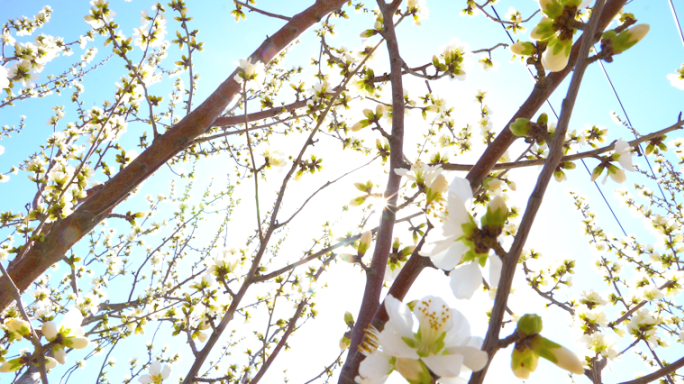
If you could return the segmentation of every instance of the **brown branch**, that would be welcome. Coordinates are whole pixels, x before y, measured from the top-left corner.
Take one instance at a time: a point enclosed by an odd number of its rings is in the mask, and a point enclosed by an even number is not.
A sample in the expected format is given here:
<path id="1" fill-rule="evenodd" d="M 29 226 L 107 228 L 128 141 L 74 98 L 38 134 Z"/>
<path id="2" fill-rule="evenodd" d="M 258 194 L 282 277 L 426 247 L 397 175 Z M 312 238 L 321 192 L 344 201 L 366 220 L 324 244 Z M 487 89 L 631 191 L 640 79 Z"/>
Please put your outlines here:
<path id="1" fill-rule="evenodd" d="M 247 1 L 241 2 L 237 1 L 239 0 L 234 0 L 235 4 L 238 5 L 243 6 L 247 8 L 251 11 L 270 17 L 289 21 L 293 19 L 290 17 L 285 16 L 264 11 L 253 6 L 249 5 Z"/>
<path id="2" fill-rule="evenodd" d="M 531 119 L 538 110 L 572 70 L 577 61 L 580 45 L 587 34 L 583 33 L 573 46 L 568 64 L 562 71 L 554 72 L 547 76 L 545 81 L 536 83 L 531 94 L 511 119 L 505 126 L 509 126 L 518 118 L 526 118 Z M 488 147 L 469 173 L 467 177 L 474 189 L 478 188 L 482 182 L 517 137 L 513 136 L 509 129 L 504 129 Z M 601 31 L 605 29 L 625 4 L 627 0 L 608 0 L 600 17 L 597 30 Z M 595 37 L 592 42 L 598 41 L 600 35 Z"/>
<path id="3" fill-rule="evenodd" d="M 46 373 L 44 351 L 39 338 L 23 305 L 21 299 L 21 292 L 14 283 L 11 278 L 9 278 L 12 288 L 11 294 L 16 301 L 16 305 L 23 318 L 28 324 L 30 332 L 30 336 L 28 338 L 35 348 L 34 355 L 38 361 L 40 377 L 43 384 L 48 384 L 47 371 Z M 9 276 L 4 266 L 0 262 L 0 271 L 3 275 L 4 278 Z"/>
<path id="4" fill-rule="evenodd" d="M 675 124 L 663 129 L 638 138 L 634 140 L 629 141 L 630 146 L 635 148 L 641 143 L 660 137 L 669 132 L 684 128 L 684 121 L 681 117 L 681 112 Z M 585 158 L 594 157 L 609 151 L 614 150 L 615 146 L 615 141 L 609 145 L 593 150 L 565 156 L 561 158 L 561 162 L 573 161 Z M 493 166 L 491 170 L 503 170 L 520 168 L 534 166 L 544 165 L 547 159 L 538 159 L 536 160 L 530 160 L 506 163 L 498 163 Z M 447 163 L 442 165 L 442 169 L 446 170 L 463 171 L 470 171 L 475 165 L 461 164 L 453 164 Z"/>
<path id="5" fill-rule="evenodd" d="M 69 249 L 108 215 L 108 211 L 118 205 L 133 190 L 194 139 L 207 131 L 227 106 L 240 92 L 240 85 L 233 79 L 238 72 L 236 69 L 207 99 L 192 112 L 154 142 L 125 168 L 106 183 L 104 187 L 86 201 L 69 216 L 55 223 L 42 242 L 35 242 L 21 259 L 15 261 L 8 269 L 9 275 L 20 290 L 26 289 L 52 265 L 60 260 Z M 326 14 L 343 6 L 347 0 L 316 1 L 316 3 L 291 19 L 287 24 L 266 40 L 262 44 L 249 58 L 253 61 L 268 62 L 312 25 L 316 23 Z M 0 310 L 7 308 L 14 300 L 11 294 L 11 285 L 9 279 L 4 276 L 0 280 Z"/>
<path id="6" fill-rule="evenodd" d="M 248 122 L 252 122 L 276 116 L 284 112 L 291 112 L 294 110 L 305 107 L 309 99 L 305 99 L 289 104 L 258 112 L 247 114 L 247 118 L 243 115 L 239 116 L 226 116 L 218 117 L 212 124 L 212 126 L 219 127 L 233 126 L 235 125 L 244 124 L 245 118 Z"/>
<path id="7" fill-rule="evenodd" d="M 357 321 L 352 332 L 352 337 L 347 360 L 343 366 L 339 381 L 342 384 L 352 384 L 357 374 L 362 355 L 357 352 L 365 333 L 366 328 L 370 325 L 380 305 L 379 301 L 383 283 L 385 270 L 393 239 L 393 229 L 396 219 L 396 210 L 401 177 L 395 173 L 395 169 L 400 168 L 403 162 L 404 116 L 405 109 L 402 78 L 402 63 L 396 34 L 393 22 L 393 16 L 401 1 L 394 1 L 391 5 L 387 5 L 384 0 L 377 0 L 384 17 L 384 34 L 389 56 L 391 73 L 390 78 L 392 93 L 392 132 L 393 140 L 390 141 L 390 165 L 387 185 L 384 196 L 387 200 L 387 205 L 383 212 L 376 240 L 376 245 L 368 273 L 362 301 Z"/>
<path id="8" fill-rule="evenodd" d="M 684 357 L 648 375 L 629 381 L 622 382 L 618 384 L 643 384 L 650 383 L 670 374 L 674 373 L 675 371 L 684 366 Z"/>
<path id="9" fill-rule="evenodd" d="M 482 370 L 473 373 L 468 384 L 482 384 L 487 373 L 489 365 L 499 348 L 499 335 L 502 325 L 508 298 L 520 256 L 535 219 L 536 214 L 540 207 L 546 190 L 555 170 L 563 156 L 563 147 L 565 136 L 587 64 L 586 60 L 592 45 L 592 40 L 586 39 L 582 42 L 579 52 L 579 56 L 566 97 L 563 101 L 561 113 L 553 142 L 551 143 L 550 154 L 539 177 L 536 185 L 530 197 L 519 229 L 508 255 L 503 261 L 503 266 L 488 329 L 483 348 L 489 355 L 488 363 Z M 587 27 L 587 32 L 591 37 L 596 29 L 605 0 L 597 0 Z"/>

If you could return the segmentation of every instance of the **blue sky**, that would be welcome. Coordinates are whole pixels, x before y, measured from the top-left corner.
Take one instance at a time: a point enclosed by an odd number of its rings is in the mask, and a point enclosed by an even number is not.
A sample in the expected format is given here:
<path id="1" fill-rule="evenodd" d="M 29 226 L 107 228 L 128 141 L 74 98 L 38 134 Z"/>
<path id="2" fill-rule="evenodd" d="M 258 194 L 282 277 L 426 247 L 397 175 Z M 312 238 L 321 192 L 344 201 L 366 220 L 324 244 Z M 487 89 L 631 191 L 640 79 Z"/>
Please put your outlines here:
<path id="1" fill-rule="evenodd" d="M 627 8 L 642 23 L 649 23 L 652 29 L 644 41 L 605 67 L 634 126 L 643 134 L 671 125 L 682 108 L 684 94 L 670 85 L 666 77 L 684 62 L 684 51 L 666 1 L 634 0 Z M 205 51 L 196 55 L 195 70 L 201 77 L 196 99 L 201 101 L 234 70 L 234 62 L 248 55 L 267 37 L 285 23 L 249 13 L 246 21 L 235 23 L 230 13 L 233 8 L 228 1 L 203 0 L 189 3 L 192 27 L 200 29 L 199 40 L 204 42 Z M 621 231 L 580 164 L 568 174 L 569 181 L 561 184 L 552 182 L 529 243 L 551 257 L 570 256 L 578 258 L 578 270 L 589 269 L 590 251 L 579 225 L 579 215 L 573 208 L 567 190 L 573 188 L 587 196 L 603 227 L 620 238 Z M 363 281 L 357 269 L 341 265 L 329 279 L 331 287 L 349 280 L 355 282 L 342 292 L 333 288 L 320 293 L 321 317 L 294 338 L 292 352 L 284 353 L 274 366 L 272 380 L 277 380 L 282 370 L 289 367 L 288 376 L 295 382 L 317 373 L 317 368 L 329 363 L 336 354 L 336 343 L 343 332 L 342 314 L 346 311 L 356 313 Z M 473 18 L 463 17 L 458 13 L 465 2 L 427 0 L 431 15 L 419 27 L 407 22 L 398 28 L 401 54 L 410 66 L 423 65 L 454 36 L 468 43 L 472 49 L 488 48 L 509 39 L 499 26 L 486 22 L 483 15 Z M 467 80 L 432 84 L 433 90 L 448 99 L 463 123 L 471 122 L 478 107 L 471 101 L 479 87 L 489 90 L 488 103 L 494 112 L 495 130 L 499 131 L 531 91 L 533 84 L 523 65 L 508 65 L 510 52 L 498 48 L 492 58 L 502 64 L 498 71 L 485 73 L 476 65 L 469 71 Z M 0 111 L 0 125 L 17 124 L 19 115 L 27 116 L 27 126 L 22 134 L 0 143 L 5 147 L 5 154 L 0 157 L 0 171 L 5 171 L 32 153 L 52 132 L 46 124 L 54 105 L 66 105 L 67 118 L 59 125 L 76 119 L 69 101 L 70 91 L 60 96 L 28 101 Z M 569 129 L 582 129 L 585 123 L 610 127 L 610 139 L 632 139 L 631 133 L 611 120 L 609 110 L 624 115 L 599 65 L 594 63 L 587 71 Z M 40 32 L 65 37 L 65 42 L 74 40 L 90 28 L 83 18 L 90 8 L 86 1 L 64 1 L 51 2 L 54 11 L 51 22 Z M 121 60 L 114 56 L 107 65 L 93 73 L 86 81 L 85 106 L 98 105 L 107 97 L 111 100 L 114 84 L 123 73 Z M 350 12 L 351 21 L 336 20 L 336 31 L 340 34 L 328 43 L 360 48 L 362 42 L 358 32 L 373 25 L 371 17 Z M 139 10 L 152 6 L 153 2 L 112 0 L 111 5 L 117 13 L 116 20 L 127 36 L 139 25 Z M 25 202 L 25 195 L 34 191 L 21 173 L 5 185 L 0 210 L 20 210 Z M 317 55 L 318 41 L 310 29 L 291 50 L 286 60 L 286 66 L 307 65 L 313 55 Z M 554 309 L 545 310 L 539 300 L 523 311 L 542 311 L 551 314 L 546 329 L 569 347 L 573 341 L 567 333 L 567 318 Z M 450 296 L 446 278 L 430 271 L 423 275 L 407 299 L 419 298 L 436 290 Z M 23 2 L 0 0 L 0 19 L 35 14 L 45 3 L 32 0 Z M 611 198 L 616 185 L 610 180 L 602 189 L 627 232 L 647 236 L 639 220 L 635 220 Z M 482 307 L 488 305 L 483 294 L 484 303 L 466 303 L 450 298 L 450 303 L 464 312 L 472 313 L 473 333 L 484 335 L 485 327 Z M 312 1 L 259 0 L 258 6 L 271 12 L 292 15 L 308 6 Z M 536 175 L 536 168 L 512 173 L 521 180 L 514 202 L 523 207 Z M 520 10 L 525 17 L 538 8 L 533 0 L 501 0 L 496 7 L 502 17 L 511 5 Z M 230 172 L 223 159 L 211 159 L 197 172 L 200 180 Z M 165 192 L 170 172 L 164 170 L 146 183 L 140 196 Z M 500 352 L 490 381 L 511 380 L 507 352 Z M 301 357 L 294 356 L 298 346 L 306 348 L 314 339 L 326 353 L 305 352 L 311 368 L 299 370 Z M 626 357 L 606 378 L 607 382 L 631 378 L 633 373 L 624 370 L 632 360 Z M 542 364 L 529 383 L 547 382 L 559 372 L 549 364 Z M 57 72 L 76 60 L 82 51 L 77 47 L 73 56 L 54 60 L 43 73 Z M 576 277 L 574 290 L 591 287 L 604 291 L 599 275 L 583 279 Z M 123 145 L 133 145 L 144 127 L 131 126 Z M 417 96 L 425 93 L 423 82 L 407 78 L 406 83 Z M 568 81 L 549 100 L 558 112 Z M 103 39 L 99 36 L 94 44 L 100 49 L 94 63 L 108 55 L 109 48 L 102 46 Z M 385 51 L 381 48 L 376 61 L 380 73 L 387 68 Z M 329 158 L 325 164 L 335 171 L 343 169 L 340 159 Z M 134 347 L 130 342 L 130 350 L 119 349 L 117 359 L 124 364 Z M 165 95 L 170 89 L 169 82 L 153 86 L 155 91 Z M 300 77 L 309 86 L 315 83 L 309 68 Z M 140 200 L 133 200 L 120 208 L 123 212 L 140 206 Z M 415 116 L 408 119 L 407 129 L 422 124 L 422 120 Z M 186 371 L 184 361 L 174 368 L 173 378 Z M 460 163 L 473 162 L 473 155 L 454 159 Z M 626 186 L 642 180 L 630 173 Z M 684 2 L 675 1 L 678 12 L 684 16 Z M 525 296 L 511 299 L 514 304 L 524 305 Z M 81 374 L 92 377 L 96 363 Z M 292 239 L 309 238 L 307 234 L 293 233 Z M 159 343 L 179 343 L 180 339 L 168 339 Z M 672 347 L 673 355 L 680 354 L 684 349 Z M 589 159 L 586 164 L 592 169 L 597 162 Z M 287 94 L 282 101 L 292 101 L 292 94 Z M 373 143 L 375 138 L 368 134 L 366 142 Z M 175 30 L 172 24 L 168 33 L 173 34 Z M 515 37 L 528 39 L 525 33 Z M 541 111 L 549 112 L 547 105 Z"/>

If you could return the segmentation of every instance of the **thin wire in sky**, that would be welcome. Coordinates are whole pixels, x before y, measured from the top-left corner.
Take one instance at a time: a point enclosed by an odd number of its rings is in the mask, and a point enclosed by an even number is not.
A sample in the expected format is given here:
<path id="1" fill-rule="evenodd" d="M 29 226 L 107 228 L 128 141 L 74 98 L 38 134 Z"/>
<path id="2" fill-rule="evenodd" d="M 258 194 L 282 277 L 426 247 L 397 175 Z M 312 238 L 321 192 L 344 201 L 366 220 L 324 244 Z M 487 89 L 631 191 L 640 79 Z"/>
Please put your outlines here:
<path id="1" fill-rule="evenodd" d="M 627 234 L 623 226 L 611 206 L 600 187 L 595 180 L 593 183 L 597 189 L 603 200 L 606 205 L 610 211 L 624 235 L 627 236 Z M 549 100 L 547 98 L 547 104 L 558 121 L 559 117 Z M 512 43 L 516 43 L 509 32 L 502 23 L 501 25 L 502 27 Z M 579 159 L 582 163 L 588 174 L 590 177 L 592 173 L 589 169 L 584 160 L 585 159 Z M 501 20 L 501 18 L 496 10 L 492 4 L 491 7 L 497 18 Z M 534 76 L 531 70 L 527 67 L 528 71 L 534 80 Z"/>
<path id="2" fill-rule="evenodd" d="M 683 45 L 684 45 L 684 34 L 682 31 L 681 24 L 679 20 L 672 0 L 669 0 L 669 3 L 672 14 L 681 40 Z"/>

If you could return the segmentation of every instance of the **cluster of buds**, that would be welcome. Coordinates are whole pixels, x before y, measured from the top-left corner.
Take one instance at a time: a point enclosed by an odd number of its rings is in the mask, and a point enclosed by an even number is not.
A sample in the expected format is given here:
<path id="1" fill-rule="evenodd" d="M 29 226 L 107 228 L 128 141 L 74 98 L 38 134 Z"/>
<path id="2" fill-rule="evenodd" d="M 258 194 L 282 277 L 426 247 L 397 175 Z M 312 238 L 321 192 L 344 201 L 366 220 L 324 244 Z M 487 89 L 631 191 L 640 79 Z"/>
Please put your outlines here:
<path id="1" fill-rule="evenodd" d="M 512 134 L 519 137 L 527 137 L 526 141 L 529 142 L 536 141 L 538 145 L 543 145 L 552 135 L 549 128 L 548 117 L 547 113 L 542 113 L 538 118 L 536 124 L 529 119 L 525 118 L 517 118 L 513 124 L 511 124 L 509 128 Z"/>
<path id="2" fill-rule="evenodd" d="M 362 233 L 357 244 L 355 241 L 352 245 L 356 250 L 356 256 L 348 253 L 343 253 L 338 256 L 342 259 L 347 262 L 354 263 L 356 262 L 361 263 L 362 258 L 366 253 L 370 247 L 372 242 L 372 236 L 373 236 L 371 231 L 367 231 Z"/>
<path id="3" fill-rule="evenodd" d="M 536 370 L 539 358 L 542 357 L 550 361 L 559 367 L 575 374 L 584 374 L 584 369 L 582 363 L 576 355 L 566 348 L 543 337 L 539 334 L 542 330 L 543 326 L 541 317 L 535 314 L 526 314 L 519 319 L 516 332 L 520 338 L 516 343 L 512 354 L 511 367 L 515 376 L 521 379 L 529 379 L 530 374 Z"/>
<path id="4" fill-rule="evenodd" d="M 630 48 L 643 39 L 650 29 L 649 24 L 639 24 L 619 33 L 613 30 L 607 32 L 603 34 L 601 42 L 601 54 L 606 62 L 612 62 L 612 55 L 618 54 L 623 52 Z"/>

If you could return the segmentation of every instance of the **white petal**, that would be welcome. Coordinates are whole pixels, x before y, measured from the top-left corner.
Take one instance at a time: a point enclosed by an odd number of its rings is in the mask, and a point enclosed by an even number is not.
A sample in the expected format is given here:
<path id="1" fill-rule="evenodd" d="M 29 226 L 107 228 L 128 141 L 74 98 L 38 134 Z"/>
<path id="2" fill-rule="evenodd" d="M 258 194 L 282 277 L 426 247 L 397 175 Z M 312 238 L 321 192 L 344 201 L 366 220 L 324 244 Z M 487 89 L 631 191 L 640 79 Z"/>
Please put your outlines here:
<path id="1" fill-rule="evenodd" d="M 454 241 L 457 237 L 452 236 L 452 237 L 441 238 L 437 235 L 435 235 L 431 232 L 426 239 L 426 243 L 418 253 L 422 256 L 430 256 L 438 254 L 445 251 L 452 245 Z"/>
<path id="2" fill-rule="evenodd" d="M 150 375 L 146 374 L 139 378 L 139 382 L 145 384 L 153 383 L 153 381 Z"/>
<path id="3" fill-rule="evenodd" d="M 401 358 L 407 358 L 418 359 L 419 357 L 416 350 L 408 346 L 404 341 L 399 333 L 394 326 L 392 322 L 388 322 L 385 326 L 384 330 L 378 334 L 378 342 L 382 347 L 383 351 L 389 355 Z"/>
<path id="4" fill-rule="evenodd" d="M 409 170 L 402 168 L 395 168 L 395 170 L 394 170 L 396 174 L 403 177 L 404 176 L 409 172 Z"/>
<path id="5" fill-rule="evenodd" d="M 359 374 L 364 378 L 373 380 L 373 382 L 377 382 L 376 380 L 387 377 L 389 372 L 392 368 L 387 358 L 381 354 L 375 353 L 366 357 L 361 363 L 359 367 Z"/>
<path id="6" fill-rule="evenodd" d="M 81 311 L 75 308 L 71 308 L 66 314 L 62 320 L 62 324 L 61 325 L 65 328 L 73 329 L 80 328 L 83 321 L 83 315 L 81 315 Z"/>
<path id="7" fill-rule="evenodd" d="M 434 265 L 444 270 L 451 270 L 457 265 L 461 262 L 463 254 L 469 249 L 462 241 L 455 241 L 451 245 L 446 252 L 440 253 L 430 258 Z"/>
<path id="8" fill-rule="evenodd" d="M 487 353 L 476 348 L 468 346 L 460 346 L 458 347 L 453 347 L 447 349 L 450 354 L 455 354 L 462 355 L 464 359 L 463 364 L 469 369 L 473 371 L 478 371 L 482 369 L 487 364 L 488 358 Z"/>
<path id="9" fill-rule="evenodd" d="M 466 205 L 466 201 L 461 199 L 462 198 L 450 192 L 448 196 L 448 219 L 451 225 L 449 229 L 454 235 L 458 234 L 459 236 L 462 235 L 462 224 L 469 222 L 470 218 L 470 213 L 469 213 Z M 450 232 L 449 235 L 453 235 Z"/>
<path id="10" fill-rule="evenodd" d="M 167 379 L 170 375 L 171 371 L 171 369 L 169 365 L 165 365 L 161 372 L 162 376 L 163 379 Z"/>
<path id="11" fill-rule="evenodd" d="M 58 331 L 55 323 L 51 321 L 47 321 L 49 322 L 44 323 L 41 329 L 42 332 L 45 337 L 50 341 L 54 339 L 57 335 Z"/>
<path id="12" fill-rule="evenodd" d="M 413 328 L 414 322 L 412 313 L 409 307 L 405 304 L 391 295 L 388 295 L 385 299 L 385 306 L 388 314 L 389 320 L 394 326 L 398 333 L 403 337 L 413 337 Z"/>
<path id="13" fill-rule="evenodd" d="M 460 299 L 470 299 L 478 288 L 482 285 L 482 273 L 479 265 L 475 262 L 470 262 L 454 269 L 450 274 L 450 285 L 455 296 Z"/>
<path id="14" fill-rule="evenodd" d="M 444 339 L 445 347 L 448 350 L 450 347 L 468 345 L 472 338 L 470 336 L 470 328 L 468 320 L 462 313 L 455 309 L 452 309 L 451 318 L 453 319 L 453 323 L 452 327 Z"/>
<path id="15" fill-rule="evenodd" d="M 422 358 L 423 361 L 430 370 L 441 377 L 454 377 L 459 375 L 464 358 L 462 355 L 457 354 L 453 355 L 432 355 Z"/>
<path id="16" fill-rule="evenodd" d="M 155 375 L 159 374 L 161 369 L 161 365 L 160 362 L 156 361 L 153 361 L 155 362 L 152 362 L 149 368 L 149 371 L 150 375 Z"/>
<path id="17" fill-rule="evenodd" d="M 59 348 L 53 348 L 53 358 L 61 364 L 66 364 L 67 356 L 65 351 L 63 347 L 59 346 Z"/>
<path id="18" fill-rule="evenodd" d="M 449 193 L 457 196 L 462 202 L 467 203 L 473 197 L 470 182 L 466 179 L 459 177 L 455 177 L 450 184 Z"/>
<path id="19" fill-rule="evenodd" d="M 88 346 L 89 344 L 89 339 L 85 337 L 72 337 L 74 338 L 69 338 L 70 343 L 69 347 L 76 349 L 82 349 Z"/>
<path id="20" fill-rule="evenodd" d="M 632 154 L 628 152 L 622 154 L 621 155 L 618 159 L 618 161 L 621 165 L 623 169 L 630 171 L 634 171 L 636 170 L 633 164 L 633 161 Z"/>
<path id="21" fill-rule="evenodd" d="M 502 269 L 502 260 L 496 255 L 488 258 L 489 262 L 489 280 L 488 282 L 490 286 L 494 288 L 498 287 L 498 285 Z"/>

